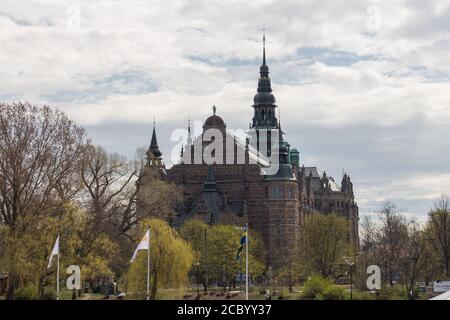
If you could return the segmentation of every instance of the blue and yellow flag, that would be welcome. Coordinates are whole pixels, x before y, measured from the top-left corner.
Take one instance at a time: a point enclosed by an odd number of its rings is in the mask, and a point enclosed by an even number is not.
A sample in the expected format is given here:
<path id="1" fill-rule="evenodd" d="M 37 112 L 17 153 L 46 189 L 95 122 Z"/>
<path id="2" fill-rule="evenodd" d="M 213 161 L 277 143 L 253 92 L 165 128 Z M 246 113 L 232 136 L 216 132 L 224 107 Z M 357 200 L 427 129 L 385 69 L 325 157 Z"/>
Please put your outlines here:
<path id="1" fill-rule="evenodd" d="M 240 241 L 240 246 L 237 253 L 236 260 L 240 260 L 242 251 L 246 242 L 247 242 L 247 235 L 248 237 L 247 228 L 247 224 L 243 229 L 243 234 Z"/>

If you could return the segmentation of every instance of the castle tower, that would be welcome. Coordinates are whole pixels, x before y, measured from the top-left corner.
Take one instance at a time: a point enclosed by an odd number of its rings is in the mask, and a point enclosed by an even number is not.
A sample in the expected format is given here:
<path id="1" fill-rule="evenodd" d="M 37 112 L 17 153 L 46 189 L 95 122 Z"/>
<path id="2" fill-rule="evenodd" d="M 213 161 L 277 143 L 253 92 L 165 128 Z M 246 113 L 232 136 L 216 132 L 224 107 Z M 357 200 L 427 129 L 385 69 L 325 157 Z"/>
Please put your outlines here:
<path id="1" fill-rule="evenodd" d="M 270 156 L 271 148 L 271 134 L 270 130 L 275 129 L 279 129 L 278 120 L 276 117 L 276 113 L 275 109 L 277 108 L 274 95 L 272 94 L 271 81 L 269 77 L 269 68 L 266 63 L 265 42 L 265 34 L 263 34 L 263 59 L 262 64 L 260 67 L 260 75 L 258 81 L 257 93 L 255 94 L 253 107 L 254 113 L 250 127 L 249 134 L 256 145 L 258 152 L 261 148 L 261 143 L 266 140 L 262 135 L 267 130 L 267 152 Z"/>
<path id="2" fill-rule="evenodd" d="M 269 191 L 268 194 L 267 207 L 269 211 L 267 224 L 269 228 L 268 238 L 269 246 L 269 264 L 276 268 L 286 263 L 286 259 L 293 256 L 299 240 L 299 235 L 301 219 L 299 208 L 299 191 L 296 177 L 293 172 L 290 162 L 288 143 L 284 140 L 281 128 L 279 128 L 279 147 L 272 149 L 273 157 L 278 156 L 279 162 L 279 167 L 278 172 L 274 175 L 267 175 L 263 180 Z"/>
<path id="3" fill-rule="evenodd" d="M 350 177 L 347 173 L 344 173 L 341 183 L 341 191 L 345 193 L 346 197 L 345 209 L 345 215 L 349 222 L 350 226 L 349 234 L 350 240 L 356 249 L 359 248 L 359 209 L 357 204 L 354 200 L 353 184 Z"/>
<path id="4" fill-rule="evenodd" d="M 299 190 L 296 177 L 293 172 L 290 162 L 289 145 L 284 139 L 280 123 L 276 116 L 276 110 L 275 98 L 272 92 L 268 66 L 266 62 L 265 43 L 265 34 L 263 40 L 263 57 L 257 91 L 253 103 L 254 114 L 250 125 L 249 134 L 252 140 L 252 144 L 256 143 L 257 150 L 265 156 L 263 143 L 267 143 L 267 155 L 272 157 L 272 165 L 279 165 L 276 174 L 265 175 L 263 181 L 264 195 L 253 195 L 249 202 L 248 213 L 248 220 L 251 227 L 261 234 L 268 250 L 268 265 L 277 268 L 286 263 L 285 258 L 294 256 L 294 251 L 299 238 L 300 223 L 299 202 Z M 257 197 L 264 197 L 264 204 Z M 279 141 L 273 141 L 277 136 Z"/>

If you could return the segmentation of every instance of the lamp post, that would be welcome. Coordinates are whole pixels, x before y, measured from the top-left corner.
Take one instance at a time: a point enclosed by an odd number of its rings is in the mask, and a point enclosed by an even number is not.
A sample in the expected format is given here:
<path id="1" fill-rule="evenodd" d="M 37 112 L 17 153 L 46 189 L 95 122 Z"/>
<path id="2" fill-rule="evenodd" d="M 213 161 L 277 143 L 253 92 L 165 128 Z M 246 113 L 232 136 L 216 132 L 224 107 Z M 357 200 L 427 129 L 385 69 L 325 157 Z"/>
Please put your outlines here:
<path id="1" fill-rule="evenodd" d="M 234 227 L 237 229 L 241 230 L 245 230 L 246 234 L 245 235 L 245 250 L 246 264 L 246 268 L 245 291 L 245 300 L 248 300 L 249 288 L 249 256 L 248 258 L 249 252 L 249 235 L 248 224 L 247 222 L 244 228 L 238 227 Z"/>
<path id="2" fill-rule="evenodd" d="M 350 298 L 352 301 L 353 284 L 352 269 L 355 262 L 353 257 L 343 257 L 344 261 L 346 262 L 349 267 L 350 283 Z"/>

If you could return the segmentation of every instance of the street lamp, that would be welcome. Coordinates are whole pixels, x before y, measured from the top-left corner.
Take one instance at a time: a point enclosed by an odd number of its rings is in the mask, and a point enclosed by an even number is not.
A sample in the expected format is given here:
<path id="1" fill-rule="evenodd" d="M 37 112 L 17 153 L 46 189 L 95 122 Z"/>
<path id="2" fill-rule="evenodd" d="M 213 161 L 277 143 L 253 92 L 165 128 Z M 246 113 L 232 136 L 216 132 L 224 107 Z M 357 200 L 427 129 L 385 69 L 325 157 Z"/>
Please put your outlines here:
<path id="1" fill-rule="evenodd" d="M 343 257 L 344 261 L 346 262 L 349 267 L 350 277 L 350 299 L 352 300 L 353 283 L 352 272 L 352 267 L 354 266 L 355 262 L 353 257 Z"/>

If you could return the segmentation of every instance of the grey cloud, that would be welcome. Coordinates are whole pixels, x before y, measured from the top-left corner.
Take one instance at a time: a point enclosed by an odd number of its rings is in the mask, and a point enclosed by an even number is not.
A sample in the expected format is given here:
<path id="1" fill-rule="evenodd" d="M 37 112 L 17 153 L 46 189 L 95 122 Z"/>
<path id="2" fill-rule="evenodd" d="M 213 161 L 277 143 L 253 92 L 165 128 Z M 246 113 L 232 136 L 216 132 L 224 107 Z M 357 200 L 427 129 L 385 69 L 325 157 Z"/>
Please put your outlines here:
<path id="1" fill-rule="evenodd" d="M 252 116 L 251 106 L 261 59 L 261 28 L 267 28 L 267 51 L 274 91 L 289 142 L 300 149 L 302 159 L 308 164 L 322 167 L 338 180 L 343 166 L 352 175 L 363 213 L 373 211 L 383 199 L 391 196 L 413 214 L 423 214 L 431 203 L 430 194 L 450 191 L 448 160 L 450 153 L 446 139 L 450 136 L 448 99 L 450 68 L 448 27 L 450 10 L 445 1 L 328 1 L 325 6 L 321 1 L 242 1 L 230 6 L 227 2 L 199 0 L 184 2 L 158 1 L 108 1 L 80 2 L 82 23 L 79 31 L 66 29 L 68 3 L 54 0 L 31 2 L 4 0 L 1 4 L 0 100 L 29 100 L 35 103 L 50 103 L 65 110 L 76 120 L 85 125 L 96 143 L 132 158 L 137 147 L 147 145 L 150 139 L 152 115 L 156 116 L 159 142 L 166 157 L 172 149 L 170 134 L 174 128 L 185 128 L 188 114 L 193 118 L 205 119 L 214 103 L 230 128 L 246 128 Z M 382 22 L 379 32 L 372 33 L 367 30 L 367 9 L 372 3 L 380 7 Z"/>

